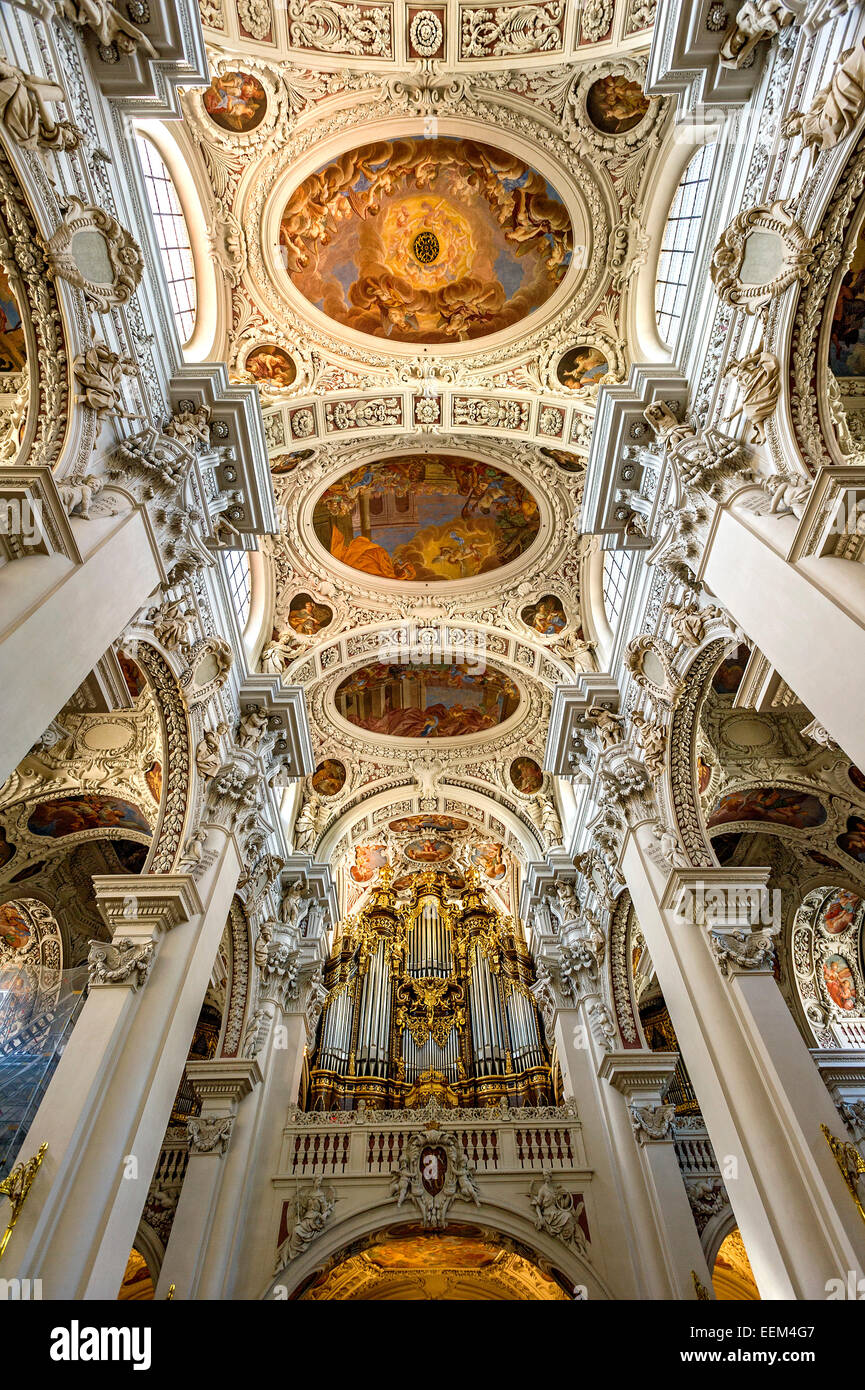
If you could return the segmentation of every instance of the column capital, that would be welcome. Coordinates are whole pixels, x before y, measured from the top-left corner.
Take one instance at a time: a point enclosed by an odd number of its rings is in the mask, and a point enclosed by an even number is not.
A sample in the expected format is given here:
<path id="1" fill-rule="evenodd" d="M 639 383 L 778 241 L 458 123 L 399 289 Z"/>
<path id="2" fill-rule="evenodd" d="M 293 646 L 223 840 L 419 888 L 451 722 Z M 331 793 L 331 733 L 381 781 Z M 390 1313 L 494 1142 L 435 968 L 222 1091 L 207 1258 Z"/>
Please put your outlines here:
<path id="1" fill-rule="evenodd" d="M 197 1097 L 203 1101 L 227 1100 L 237 1103 L 247 1096 L 263 1078 L 258 1061 L 253 1058 L 228 1058 L 218 1057 L 207 1060 L 188 1061 L 185 1068 L 186 1074 Z"/>
<path id="2" fill-rule="evenodd" d="M 628 1052 L 614 1052 L 606 1054 L 601 1060 L 598 1070 L 599 1076 L 606 1080 L 630 1102 L 660 1100 L 674 1074 L 679 1061 L 679 1052 L 634 1051 Z"/>
<path id="3" fill-rule="evenodd" d="M 193 877 L 186 874 L 152 875 L 131 875 L 95 875 L 92 880 L 100 913 L 112 933 L 121 930 L 124 935 L 161 935 L 204 911 Z"/>
<path id="4" fill-rule="evenodd" d="M 234 1126 L 235 1118 L 233 1114 L 224 1115 L 191 1117 L 187 1120 L 187 1130 L 190 1156 L 213 1156 L 221 1159 L 227 1151 Z"/>
<path id="5" fill-rule="evenodd" d="M 774 961 L 774 940 L 781 927 L 778 892 L 770 892 L 767 886 L 771 870 L 766 867 L 744 867 L 693 869 L 672 868 L 660 905 L 671 912 L 685 926 L 691 925 L 705 930 L 721 975 L 731 978 L 741 974 L 772 973 Z"/>

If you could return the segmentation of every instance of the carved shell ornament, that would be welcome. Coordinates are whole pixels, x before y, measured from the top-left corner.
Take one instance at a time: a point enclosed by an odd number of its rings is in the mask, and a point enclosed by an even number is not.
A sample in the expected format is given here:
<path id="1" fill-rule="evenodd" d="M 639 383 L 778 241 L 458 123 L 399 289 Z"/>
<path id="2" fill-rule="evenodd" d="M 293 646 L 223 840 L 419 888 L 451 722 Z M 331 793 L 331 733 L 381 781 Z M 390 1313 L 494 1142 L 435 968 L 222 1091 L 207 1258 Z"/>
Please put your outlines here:
<path id="1" fill-rule="evenodd" d="M 806 285 L 810 278 L 809 266 L 813 250 L 812 243 L 785 203 L 778 201 L 772 204 L 753 207 L 739 214 L 723 233 L 713 253 L 710 274 L 717 293 L 724 302 L 750 313 L 755 313 L 797 281 Z"/>
<path id="2" fill-rule="evenodd" d="M 60 276 L 82 291 L 100 313 L 128 302 L 140 282 L 144 263 L 141 250 L 128 232 L 108 213 L 100 208 L 85 205 L 77 196 L 68 198 L 66 217 L 44 245 L 48 277 Z"/>
<path id="3" fill-rule="evenodd" d="M 639 687 L 647 693 L 654 703 L 669 708 L 673 706 L 683 686 L 675 670 L 675 650 L 669 643 L 660 638 L 644 635 L 633 639 L 628 646 L 625 664 Z"/>

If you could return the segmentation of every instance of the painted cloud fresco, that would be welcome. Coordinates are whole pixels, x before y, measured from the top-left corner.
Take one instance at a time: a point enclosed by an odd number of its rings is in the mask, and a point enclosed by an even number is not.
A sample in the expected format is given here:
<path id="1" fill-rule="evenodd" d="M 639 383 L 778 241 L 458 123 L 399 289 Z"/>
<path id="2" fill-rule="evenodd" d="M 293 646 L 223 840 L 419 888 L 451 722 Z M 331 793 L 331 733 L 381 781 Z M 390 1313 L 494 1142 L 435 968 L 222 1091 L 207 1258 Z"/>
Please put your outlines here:
<path id="1" fill-rule="evenodd" d="M 495 727 L 513 714 L 519 702 L 519 690 L 509 677 L 488 667 L 482 674 L 465 665 L 386 665 L 377 663 L 358 668 L 337 687 L 335 698 L 338 711 L 349 722 L 360 728 L 379 734 L 407 738 L 444 738 L 474 734 Z"/>
<path id="2" fill-rule="evenodd" d="M 520 557 L 539 533 L 539 512 L 536 500 L 515 478 L 488 464 L 448 455 L 408 456 L 361 465 L 333 483 L 317 501 L 312 520 L 318 540 L 333 557 L 361 572 L 379 577 L 428 582 L 456 581 L 494 570 Z"/>
<path id="3" fill-rule="evenodd" d="M 572 255 L 573 229 L 564 203 L 542 176 L 511 153 L 461 138 L 421 139 L 407 136 L 346 152 L 305 179 L 286 203 L 280 227 L 281 252 L 288 276 L 303 296 L 337 323 L 358 331 L 399 342 L 449 343 L 479 338 L 517 323 L 549 299 L 563 279 Z"/>

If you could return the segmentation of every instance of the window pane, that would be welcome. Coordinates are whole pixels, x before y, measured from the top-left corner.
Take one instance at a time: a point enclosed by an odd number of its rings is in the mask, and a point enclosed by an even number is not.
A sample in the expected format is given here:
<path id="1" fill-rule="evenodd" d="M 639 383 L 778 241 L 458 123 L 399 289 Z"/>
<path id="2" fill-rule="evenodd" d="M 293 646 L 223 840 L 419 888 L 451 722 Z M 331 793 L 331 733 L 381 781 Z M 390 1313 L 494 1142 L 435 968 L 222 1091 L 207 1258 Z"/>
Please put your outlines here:
<path id="1" fill-rule="evenodd" d="M 165 275 L 181 341 L 186 343 L 193 333 L 195 322 L 195 279 L 189 236 L 179 200 L 168 169 L 155 146 L 146 138 L 139 136 L 137 142 L 149 202 Z"/>
<path id="2" fill-rule="evenodd" d="M 700 224 L 705 209 L 716 146 L 711 144 L 702 146 L 689 163 L 674 197 L 662 240 L 662 249 L 659 257 L 656 288 L 656 316 L 660 336 L 668 345 L 674 340 L 682 317 L 698 239 Z"/>

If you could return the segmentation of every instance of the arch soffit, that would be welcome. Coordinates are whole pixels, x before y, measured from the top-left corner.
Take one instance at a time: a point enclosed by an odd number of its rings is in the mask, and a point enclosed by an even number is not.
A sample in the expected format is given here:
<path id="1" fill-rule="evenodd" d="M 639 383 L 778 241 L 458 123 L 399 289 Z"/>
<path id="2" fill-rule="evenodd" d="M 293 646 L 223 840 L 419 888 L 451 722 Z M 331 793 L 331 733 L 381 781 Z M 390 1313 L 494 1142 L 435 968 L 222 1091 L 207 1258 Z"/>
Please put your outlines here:
<path id="1" fill-rule="evenodd" d="M 299 1291 L 313 1275 L 337 1261 L 341 1253 L 356 1242 L 380 1232 L 386 1236 L 388 1229 L 406 1224 L 406 1212 L 388 1198 L 376 1205 L 354 1213 L 326 1227 L 310 1248 L 270 1280 L 260 1296 L 262 1300 L 271 1298 L 275 1287 L 288 1287 L 289 1294 Z M 589 1298 L 613 1299 L 614 1295 L 607 1283 L 589 1262 L 543 1232 L 539 1232 L 531 1220 L 513 1211 L 512 1207 L 500 1205 L 492 1201 L 484 1201 L 480 1208 L 471 1207 L 469 1219 L 472 1224 L 516 1240 L 533 1252 L 539 1267 L 549 1266 L 561 1272 L 572 1285 L 586 1287 Z"/>

